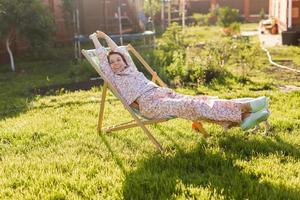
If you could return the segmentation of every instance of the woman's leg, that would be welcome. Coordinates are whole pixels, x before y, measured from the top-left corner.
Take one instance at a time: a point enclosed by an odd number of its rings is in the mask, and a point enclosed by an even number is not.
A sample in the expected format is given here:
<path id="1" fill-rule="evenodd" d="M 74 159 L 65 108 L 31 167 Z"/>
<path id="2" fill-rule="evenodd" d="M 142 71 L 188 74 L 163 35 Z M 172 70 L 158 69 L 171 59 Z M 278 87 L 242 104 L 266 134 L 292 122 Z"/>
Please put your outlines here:
<path id="1" fill-rule="evenodd" d="M 256 98 L 249 102 L 239 102 L 231 100 L 204 98 L 200 98 L 187 95 L 178 94 L 166 88 L 157 88 L 141 96 L 138 100 L 142 114 L 150 118 L 164 118 L 169 116 L 173 116 L 186 119 L 193 121 L 208 121 L 218 123 L 225 128 L 229 128 L 233 126 L 241 126 L 243 130 L 247 130 L 268 118 L 269 114 L 264 108 L 267 104 L 267 97 L 262 97 Z M 259 110 L 259 112 L 254 111 L 254 109 Z"/>
<path id="2" fill-rule="evenodd" d="M 242 120 L 249 116 L 251 113 L 252 108 L 251 107 L 250 101 L 256 99 L 254 98 L 238 98 L 240 99 L 226 100 L 224 101 L 233 101 L 237 103 L 240 103 L 242 114 Z M 210 101 L 214 102 L 212 101 L 222 100 L 215 96 L 206 96 L 202 95 L 196 96 L 184 95 L 176 93 L 176 96 L 180 98 L 183 98 L 187 96 L 191 98 L 195 98 L 197 100 Z M 222 124 L 228 124 L 228 122 L 223 122 L 225 121 L 219 122 L 220 121 L 215 121 L 215 123 Z"/>
<path id="3" fill-rule="evenodd" d="M 141 112 L 146 115 L 156 118 L 160 118 L 168 116 L 174 116 L 194 121 L 201 120 L 206 120 L 222 122 L 231 122 L 240 123 L 242 120 L 242 113 L 248 111 L 248 107 L 242 103 L 240 103 L 228 100 L 216 99 L 204 99 L 191 96 L 187 95 L 178 94 L 169 90 L 165 90 L 162 88 L 158 88 L 149 93 L 145 96 L 139 97 L 139 103 L 141 108 Z"/>

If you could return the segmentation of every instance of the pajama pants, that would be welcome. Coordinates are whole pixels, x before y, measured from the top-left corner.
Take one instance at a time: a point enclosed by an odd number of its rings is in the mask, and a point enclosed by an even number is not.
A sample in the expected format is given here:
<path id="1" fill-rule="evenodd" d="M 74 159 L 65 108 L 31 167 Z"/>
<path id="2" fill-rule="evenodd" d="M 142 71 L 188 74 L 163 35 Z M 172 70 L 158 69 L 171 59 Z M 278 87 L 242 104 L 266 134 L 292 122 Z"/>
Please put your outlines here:
<path id="1" fill-rule="evenodd" d="M 217 97 L 205 96 L 196 96 L 184 95 L 176 93 L 170 89 L 158 87 L 159 88 L 154 88 L 141 95 L 137 100 L 141 114 L 148 118 L 152 118 L 157 119 L 164 118 L 172 116 L 175 117 L 182 118 L 194 121 L 203 120 L 225 122 L 229 122 L 240 123 L 242 119 L 241 103 L 233 100 L 229 100 L 219 99 Z"/>

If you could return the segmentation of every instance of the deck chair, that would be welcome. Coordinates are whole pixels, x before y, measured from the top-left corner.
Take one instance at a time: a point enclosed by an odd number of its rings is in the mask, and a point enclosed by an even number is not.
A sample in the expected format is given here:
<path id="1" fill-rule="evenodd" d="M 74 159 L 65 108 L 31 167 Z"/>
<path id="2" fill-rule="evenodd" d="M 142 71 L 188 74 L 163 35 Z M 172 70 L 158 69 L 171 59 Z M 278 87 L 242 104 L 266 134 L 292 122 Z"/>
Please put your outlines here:
<path id="1" fill-rule="evenodd" d="M 146 125 L 154 124 L 164 122 L 174 118 L 171 116 L 167 118 L 161 119 L 149 119 L 142 116 L 137 108 L 132 107 L 126 103 L 125 99 L 121 96 L 111 82 L 105 75 L 101 70 L 101 66 L 99 66 L 100 61 L 98 57 L 96 56 L 95 49 L 85 50 L 83 48 L 82 53 L 104 81 L 101 100 L 100 104 L 100 108 L 97 129 L 99 133 L 109 133 L 115 131 L 127 129 L 135 127 L 140 127 L 143 131 L 148 137 L 158 150 L 162 151 L 164 150 L 162 146 L 145 126 Z M 105 128 L 102 128 L 104 109 L 107 90 L 109 88 L 112 92 L 122 103 L 125 108 L 132 116 L 133 120 Z M 167 85 L 161 80 L 157 74 L 147 63 L 137 51 L 129 44 L 120 48 L 126 48 L 127 52 L 131 52 L 142 64 L 151 75 L 152 77 L 152 81 L 157 83 L 160 87 L 167 87 Z M 203 127 L 202 123 L 198 122 L 193 122 L 193 125 L 197 127 L 194 129 L 201 133 L 202 133 L 205 138 L 209 135 Z"/>

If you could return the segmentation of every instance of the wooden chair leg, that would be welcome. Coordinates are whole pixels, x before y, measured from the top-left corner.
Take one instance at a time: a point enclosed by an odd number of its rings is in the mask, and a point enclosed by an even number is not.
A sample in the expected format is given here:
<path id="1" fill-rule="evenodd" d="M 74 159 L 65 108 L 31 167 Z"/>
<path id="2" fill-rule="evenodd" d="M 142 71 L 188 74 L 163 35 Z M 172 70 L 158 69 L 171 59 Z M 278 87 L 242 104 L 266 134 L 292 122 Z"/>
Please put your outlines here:
<path id="1" fill-rule="evenodd" d="M 100 104 L 100 108 L 98 122 L 97 129 L 98 133 L 100 133 L 102 128 L 103 121 L 104 109 L 105 101 L 107 92 L 107 88 L 108 86 L 107 82 L 104 82 L 103 88 L 101 101 Z"/>
<path id="2" fill-rule="evenodd" d="M 135 120 L 131 120 L 133 121 L 126 122 L 119 124 L 108 127 L 102 130 L 102 132 L 109 133 L 115 131 L 117 131 L 127 129 L 133 128 L 138 126 L 140 125 L 136 123 Z M 166 119 L 156 119 L 152 120 L 147 120 L 141 122 L 145 125 L 155 124 L 167 121 Z"/>
<path id="3" fill-rule="evenodd" d="M 155 146 L 157 149 L 158 150 L 161 152 L 164 152 L 164 148 L 162 146 L 150 132 L 145 126 L 144 124 L 140 124 L 140 125 L 144 132 Z"/>

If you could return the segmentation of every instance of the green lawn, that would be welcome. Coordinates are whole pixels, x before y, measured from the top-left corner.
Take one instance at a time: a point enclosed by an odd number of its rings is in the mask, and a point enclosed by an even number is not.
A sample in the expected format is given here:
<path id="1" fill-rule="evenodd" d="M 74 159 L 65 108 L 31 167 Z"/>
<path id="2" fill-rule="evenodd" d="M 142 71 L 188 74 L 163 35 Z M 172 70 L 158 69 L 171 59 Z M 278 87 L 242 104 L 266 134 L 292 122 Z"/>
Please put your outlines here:
<path id="1" fill-rule="evenodd" d="M 262 69 L 257 69 L 248 74 L 251 81 L 246 84 L 218 85 L 202 86 L 196 89 L 178 88 L 178 92 L 192 94 L 200 93 L 228 98 L 266 95 L 270 97 L 271 123 L 270 136 L 264 136 L 260 130 L 257 134 L 244 133 L 238 128 L 234 128 L 225 133 L 218 125 L 204 124 L 211 136 L 206 140 L 192 130 L 190 122 L 178 118 L 149 128 L 166 149 L 164 154 L 158 153 L 141 129 L 136 128 L 107 135 L 98 134 L 96 130 L 101 92 L 101 88 L 94 88 L 88 91 L 67 92 L 63 91 L 43 96 L 34 96 L 29 92 L 32 87 L 83 80 L 94 74 L 88 65 L 75 65 L 70 63 L 24 62 L 15 74 L 4 70 L 0 74 L 0 199 L 166 199 L 300 199 L 300 91 L 285 92 L 278 88 L 283 85 L 299 85 L 299 76 L 267 65 Z M 110 93 L 107 99 L 104 126 L 131 118 L 118 100 Z M 91 70 L 86 73 L 84 69 Z"/>
<path id="2" fill-rule="evenodd" d="M 259 25 L 258 21 L 257 23 L 247 23 L 241 24 L 241 30 L 246 31 L 257 31 Z"/>

